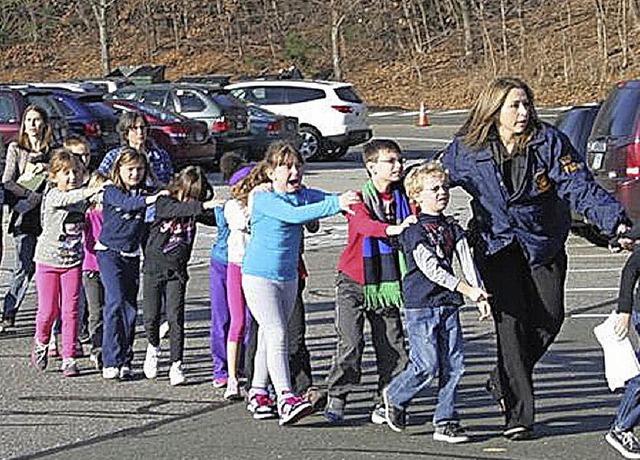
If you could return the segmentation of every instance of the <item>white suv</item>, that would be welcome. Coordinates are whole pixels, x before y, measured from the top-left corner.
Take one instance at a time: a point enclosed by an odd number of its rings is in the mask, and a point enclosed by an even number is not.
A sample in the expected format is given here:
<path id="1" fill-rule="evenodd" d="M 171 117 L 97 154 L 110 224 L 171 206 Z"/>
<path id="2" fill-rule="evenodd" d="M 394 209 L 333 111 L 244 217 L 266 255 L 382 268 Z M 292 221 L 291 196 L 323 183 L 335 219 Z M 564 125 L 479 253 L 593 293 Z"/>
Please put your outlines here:
<path id="1" fill-rule="evenodd" d="M 305 160 L 324 159 L 331 160 L 339 158 L 347 152 L 348 147 L 364 143 L 373 136 L 367 121 L 367 109 L 352 85 L 347 83 L 312 80 L 265 80 L 240 81 L 226 86 L 235 97 L 261 106 L 271 111 L 282 115 L 295 117 L 299 119 L 300 133 L 303 140 L 300 150 Z"/>

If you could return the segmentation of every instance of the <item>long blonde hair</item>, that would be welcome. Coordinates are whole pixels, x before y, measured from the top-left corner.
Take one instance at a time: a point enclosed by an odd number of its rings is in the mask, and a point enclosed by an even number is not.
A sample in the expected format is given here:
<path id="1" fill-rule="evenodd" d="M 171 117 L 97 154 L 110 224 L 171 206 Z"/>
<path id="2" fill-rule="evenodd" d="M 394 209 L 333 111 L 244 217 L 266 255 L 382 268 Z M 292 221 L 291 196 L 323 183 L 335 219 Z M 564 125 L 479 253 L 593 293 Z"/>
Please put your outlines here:
<path id="1" fill-rule="evenodd" d="M 482 92 L 474 104 L 466 121 L 458 133 L 463 139 L 465 145 L 475 150 L 479 150 L 487 146 L 493 133 L 496 133 L 500 112 L 508 94 L 513 89 L 522 89 L 526 94 L 529 101 L 529 115 L 527 124 L 523 133 L 516 135 L 516 142 L 514 152 L 522 152 L 540 128 L 541 124 L 535 109 L 533 92 L 528 85 L 518 78 L 510 77 L 499 77 L 489 84 Z"/>
<path id="2" fill-rule="evenodd" d="M 270 182 L 268 175 L 268 164 L 263 160 L 254 166 L 246 176 L 230 188 L 230 192 L 233 198 L 237 200 L 242 206 L 246 207 L 248 203 L 249 194 L 255 187 L 261 184 Z"/>

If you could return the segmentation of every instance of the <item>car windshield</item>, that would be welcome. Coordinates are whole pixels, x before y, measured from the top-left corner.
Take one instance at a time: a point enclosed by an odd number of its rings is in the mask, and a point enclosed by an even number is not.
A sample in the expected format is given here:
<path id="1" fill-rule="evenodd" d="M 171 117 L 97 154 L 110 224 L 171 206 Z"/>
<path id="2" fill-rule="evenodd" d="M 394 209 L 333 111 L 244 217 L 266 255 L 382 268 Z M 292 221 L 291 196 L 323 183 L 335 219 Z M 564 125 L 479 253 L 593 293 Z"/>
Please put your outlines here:
<path id="1" fill-rule="evenodd" d="M 184 118 L 177 114 L 162 109 L 157 106 L 147 105 L 142 104 L 120 105 L 116 102 L 113 107 L 119 109 L 124 108 L 125 111 L 136 110 L 141 112 L 145 115 L 149 115 L 164 122 L 175 123 L 183 121 Z"/>
<path id="2" fill-rule="evenodd" d="M 605 101 L 595 120 L 591 138 L 611 136 L 629 136 L 634 134 L 638 116 L 640 113 L 640 90 L 635 88 L 618 88 L 614 90 L 614 94 Z"/>
<path id="3" fill-rule="evenodd" d="M 246 106 L 241 102 L 237 100 L 237 99 L 230 95 L 225 93 L 221 93 L 219 94 L 215 94 L 212 98 L 219 106 L 224 107 L 238 107 L 243 108 Z"/>

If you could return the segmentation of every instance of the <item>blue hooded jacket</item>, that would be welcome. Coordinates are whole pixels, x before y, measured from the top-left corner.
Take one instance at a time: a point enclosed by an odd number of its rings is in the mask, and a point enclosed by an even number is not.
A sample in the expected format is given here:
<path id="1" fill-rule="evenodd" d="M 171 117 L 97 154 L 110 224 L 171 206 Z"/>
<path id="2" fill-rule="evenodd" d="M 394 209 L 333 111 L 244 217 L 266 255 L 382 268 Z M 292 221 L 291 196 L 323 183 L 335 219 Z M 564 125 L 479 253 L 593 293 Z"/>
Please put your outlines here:
<path id="1" fill-rule="evenodd" d="M 465 145 L 459 136 L 446 148 L 441 159 L 450 176 L 451 186 L 460 186 L 473 197 L 471 204 L 475 227 L 480 237 L 475 245 L 476 249 L 487 255 L 493 255 L 513 242 L 519 242 L 531 267 L 541 266 L 551 261 L 563 248 L 570 229 L 571 219 L 569 208 L 575 210 L 608 234 L 613 234 L 620 223 L 628 222 L 624 209 L 620 203 L 595 182 L 591 173 L 582 161 L 566 136 L 550 125 L 543 123 L 541 129 L 529 144 L 526 154 L 526 172 L 522 185 L 510 195 L 489 146 L 480 150 L 473 150 Z"/>

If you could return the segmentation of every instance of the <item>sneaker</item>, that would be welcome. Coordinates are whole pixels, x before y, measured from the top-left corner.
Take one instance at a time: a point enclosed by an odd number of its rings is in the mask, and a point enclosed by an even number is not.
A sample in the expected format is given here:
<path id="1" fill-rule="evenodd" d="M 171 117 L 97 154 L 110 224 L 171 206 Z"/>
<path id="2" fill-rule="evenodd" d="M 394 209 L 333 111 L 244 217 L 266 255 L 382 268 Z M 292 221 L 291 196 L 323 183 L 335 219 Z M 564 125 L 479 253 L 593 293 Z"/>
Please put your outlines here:
<path id="1" fill-rule="evenodd" d="M 103 368 L 102 355 L 100 351 L 92 351 L 90 354 L 89 359 L 90 361 L 93 365 L 95 369 L 99 371 Z"/>
<path id="2" fill-rule="evenodd" d="M 278 404 L 278 410 L 280 419 L 278 424 L 281 426 L 293 424 L 313 412 L 313 407 L 308 401 L 299 396 L 291 394 L 290 396 L 281 399 Z"/>
<path id="3" fill-rule="evenodd" d="M 382 394 L 385 408 L 385 417 L 388 425 L 393 431 L 400 432 L 404 430 L 406 426 L 406 411 L 392 404 L 388 395 L 388 388 L 384 387 Z"/>
<path id="4" fill-rule="evenodd" d="M 61 354 L 60 353 L 57 345 L 58 341 L 57 339 L 57 335 L 53 334 L 52 335 L 49 343 L 48 352 L 48 357 L 50 358 L 57 359 L 61 358 Z"/>
<path id="5" fill-rule="evenodd" d="M 42 344 L 34 337 L 32 346 L 31 361 L 32 363 L 38 370 L 43 371 L 46 369 L 48 361 L 48 344 Z"/>
<path id="6" fill-rule="evenodd" d="M 387 423 L 386 418 L 386 410 L 384 405 L 380 404 L 376 404 L 371 414 L 371 422 L 378 425 L 382 425 Z"/>
<path id="7" fill-rule="evenodd" d="M 162 339 L 166 337 L 169 332 L 170 327 L 168 321 L 165 321 L 161 323 L 159 327 L 159 335 L 160 339 Z"/>
<path id="8" fill-rule="evenodd" d="M 9 332 L 15 327 L 15 317 L 4 317 L 0 322 L 0 333 L 4 333 Z"/>
<path id="9" fill-rule="evenodd" d="M 277 414 L 276 413 L 274 401 L 267 395 L 262 393 L 250 393 L 249 400 L 247 406 L 247 410 L 253 414 L 253 418 L 259 420 L 276 418 Z"/>
<path id="10" fill-rule="evenodd" d="M 128 365 L 123 365 L 119 370 L 119 378 L 122 380 L 128 380 L 133 378 L 133 372 L 130 366 Z"/>
<path id="11" fill-rule="evenodd" d="M 307 389 L 302 397 L 308 401 L 312 405 L 314 412 L 320 411 L 323 407 L 324 408 L 327 402 L 327 396 L 326 392 L 321 391 L 316 387 L 312 386 Z"/>
<path id="12" fill-rule="evenodd" d="M 181 385 L 185 383 L 186 379 L 183 372 L 182 365 L 181 361 L 172 362 L 169 373 L 170 384 L 173 386 Z"/>
<path id="13" fill-rule="evenodd" d="M 632 430 L 624 431 L 619 430 L 614 427 L 605 436 L 606 441 L 615 449 L 626 458 L 631 459 L 640 459 L 640 442 L 633 432 Z"/>
<path id="14" fill-rule="evenodd" d="M 344 415 L 345 401 L 342 399 L 336 397 L 328 396 L 327 400 L 327 404 L 324 411 L 323 415 L 326 420 L 332 424 L 336 424 L 340 423 L 344 421 Z"/>
<path id="15" fill-rule="evenodd" d="M 144 361 L 143 368 L 144 374 L 147 379 L 155 379 L 157 376 L 158 359 L 160 352 L 160 348 L 152 345 L 148 344 L 146 352 L 146 356 Z"/>
<path id="16" fill-rule="evenodd" d="M 78 339 L 81 344 L 87 344 L 91 342 L 91 337 L 88 331 L 86 330 L 82 330 L 79 334 Z"/>
<path id="17" fill-rule="evenodd" d="M 242 398 L 238 379 L 234 378 L 229 378 L 227 384 L 226 390 L 224 393 L 224 399 L 231 401 L 237 400 L 241 400 Z"/>
<path id="18" fill-rule="evenodd" d="M 63 360 L 61 368 L 62 373 L 66 377 L 71 377 L 79 375 L 79 369 L 77 361 L 73 358 L 68 358 Z"/>
<path id="19" fill-rule="evenodd" d="M 213 383 L 214 388 L 220 389 L 225 387 L 227 386 L 228 378 L 226 377 L 221 377 L 219 378 L 214 378 Z"/>
<path id="20" fill-rule="evenodd" d="M 450 422 L 435 426 L 435 431 L 433 435 L 433 439 L 437 441 L 442 441 L 453 444 L 466 442 L 470 439 L 465 430 L 458 422 Z"/>
<path id="21" fill-rule="evenodd" d="M 110 380 L 115 380 L 119 378 L 120 374 L 120 370 L 116 367 L 103 367 L 102 371 L 102 375 L 103 379 Z"/>
<path id="22" fill-rule="evenodd" d="M 523 426 L 516 426 L 511 428 L 506 429 L 503 433 L 504 436 L 510 440 L 513 441 L 530 440 L 533 436 L 533 430 L 527 427 Z"/>

